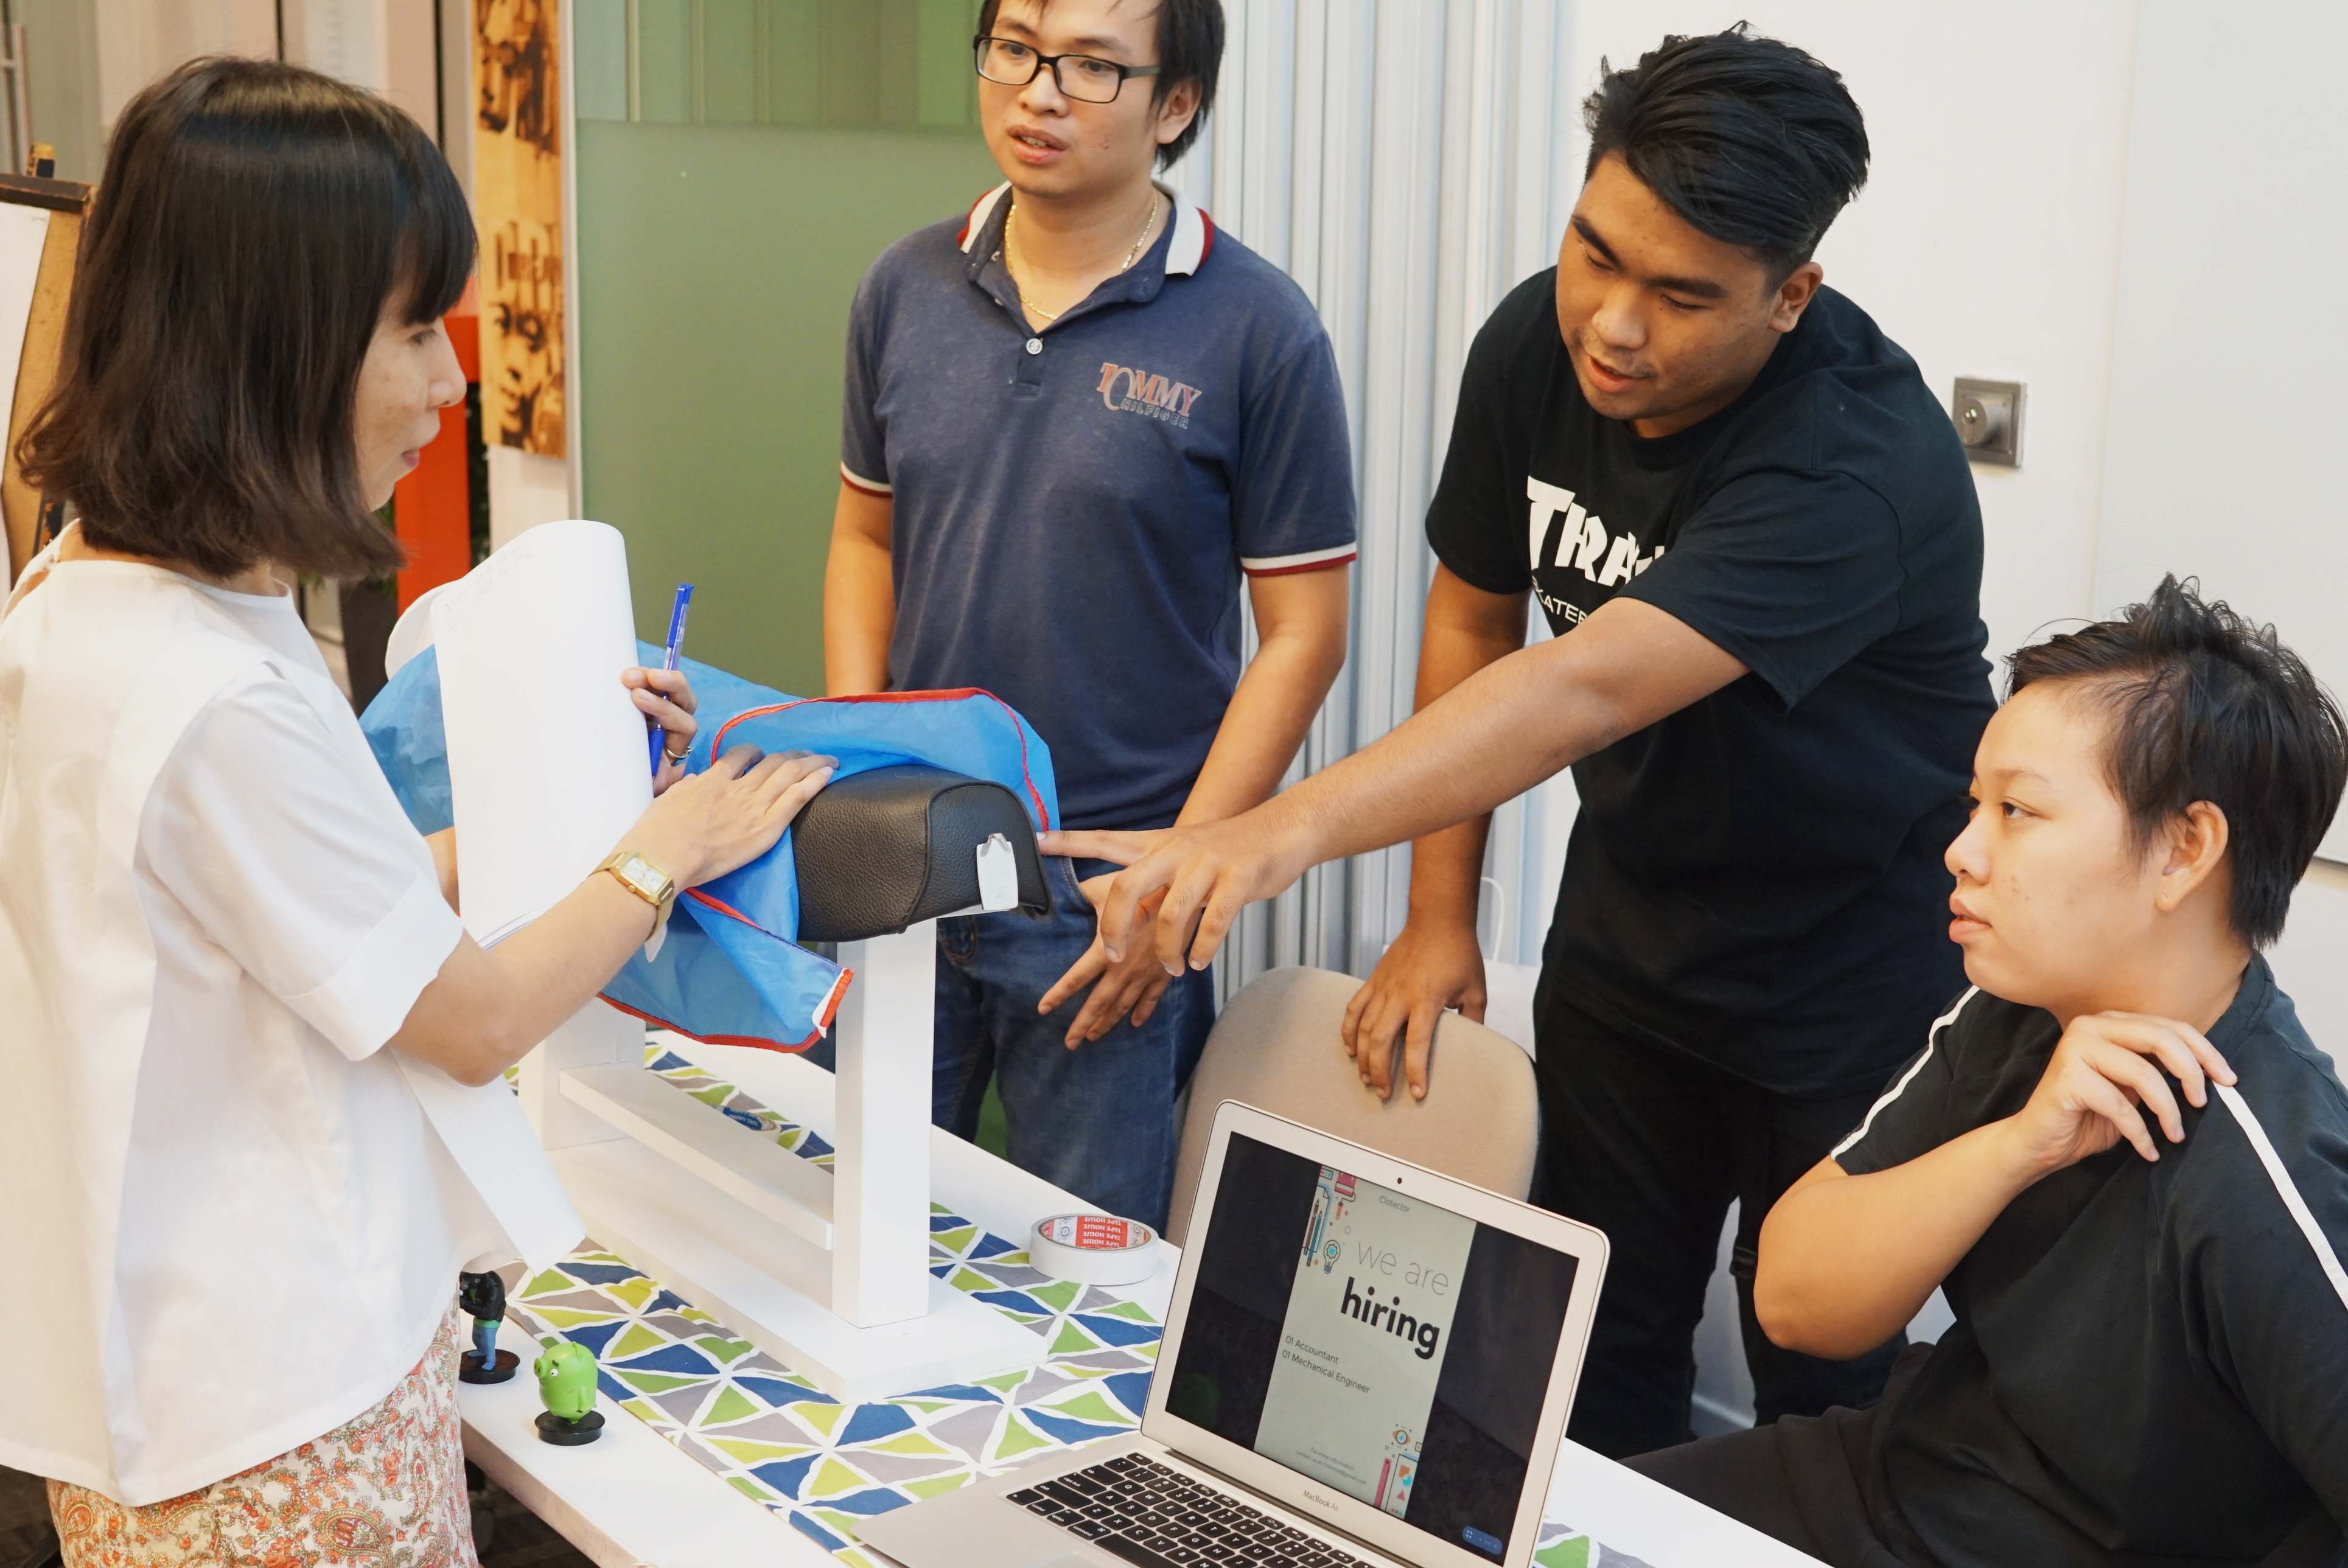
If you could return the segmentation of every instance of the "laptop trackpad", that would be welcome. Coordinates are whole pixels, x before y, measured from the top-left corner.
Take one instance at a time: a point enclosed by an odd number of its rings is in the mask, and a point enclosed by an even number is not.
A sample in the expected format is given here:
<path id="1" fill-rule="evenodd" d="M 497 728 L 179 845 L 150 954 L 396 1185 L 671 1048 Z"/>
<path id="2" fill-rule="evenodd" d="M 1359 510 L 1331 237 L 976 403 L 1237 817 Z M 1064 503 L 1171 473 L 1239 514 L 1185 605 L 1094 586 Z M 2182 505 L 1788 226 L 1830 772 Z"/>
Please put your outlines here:
<path id="1" fill-rule="evenodd" d="M 863 1532 L 865 1544 L 907 1568 L 1122 1568 L 1109 1553 L 1090 1550 L 1078 1539 L 1004 1499 L 976 1488 L 966 1488 L 897 1511 L 874 1516 Z"/>

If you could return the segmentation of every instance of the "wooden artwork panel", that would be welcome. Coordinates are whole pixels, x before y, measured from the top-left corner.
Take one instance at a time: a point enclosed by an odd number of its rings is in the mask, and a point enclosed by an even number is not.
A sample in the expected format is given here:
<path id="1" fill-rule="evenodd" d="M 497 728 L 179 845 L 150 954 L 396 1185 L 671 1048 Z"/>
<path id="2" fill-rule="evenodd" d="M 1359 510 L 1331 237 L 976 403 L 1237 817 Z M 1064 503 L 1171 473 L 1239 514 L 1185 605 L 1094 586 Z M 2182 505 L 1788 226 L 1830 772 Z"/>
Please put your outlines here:
<path id="1" fill-rule="evenodd" d="M 565 456 L 563 237 L 559 0 L 473 0 L 475 61 L 474 205 L 480 233 L 480 340 L 485 440 L 547 456 Z"/>
<path id="2" fill-rule="evenodd" d="M 51 211 L 12 395 L 5 461 L 0 463 L 0 532 L 5 532 L 5 548 L 0 548 L 0 581 L 11 582 L 36 549 L 41 497 L 20 477 L 15 456 L 15 444 L 55 385 L 82 221 L 79 207 Z M 59 187 L 84 194 L 87 187 Z"/>

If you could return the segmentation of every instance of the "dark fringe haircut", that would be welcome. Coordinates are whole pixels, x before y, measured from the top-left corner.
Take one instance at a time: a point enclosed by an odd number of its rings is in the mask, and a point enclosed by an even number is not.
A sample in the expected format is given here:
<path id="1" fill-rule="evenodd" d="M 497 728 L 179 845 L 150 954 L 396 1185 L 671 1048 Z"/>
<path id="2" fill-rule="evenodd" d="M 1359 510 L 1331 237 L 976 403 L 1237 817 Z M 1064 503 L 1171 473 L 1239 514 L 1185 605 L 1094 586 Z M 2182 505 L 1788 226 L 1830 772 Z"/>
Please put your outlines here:
<path id="1" fill-rule="evenodd" d="M 317 73 L 276 62 L 212 56 L 188 63 L 143 89 L 122 111 L 81 239 L 57 385 L 17 446 L 27 482 L 74 505 L 91 545 L 180 562 L 219 578 L 265 561 L 333 580 L 382 578 L 402 563 L 398 544 L 370 513 L 355 466 L 355 385 L 379 319 L 398 290 L 406 320 L 420 327 L 446 314 L 460 298 L 476 255 L 474 224 L 453 171 L 418 125 L 379 97 Z"/>
<path id="2" fill-rule="evenodd" d="M 2300 657 L 2280 642 L 2273 626 L 2252 624 L 2223 601 L 2204 602 L 2195 579 L 2168 575 L 2142 604 L 2010 655 L 2009 696 L 2034 683 L 2080 682 L 2083 695 L 2110 717 L 2106 762 L 2113 785 L 2127 810 L 2137 851 L 2143 854 L 2156 834 L 2199 801 L 2213 804 L 2227 818 L 2232 881 L 2230 919 L 2235 932 L 2255 948 L 2269 946 L 2282 933 L 2291 895 L 2333 819 L 2348 779 L 2348 725 L 2338 704 Z"/>
<path id="3" fill-rule="evenodd" d="M 1797 47 L 1750 33 L 1742 22 L 1718 35 L 1673 36 L 1620 72 L 1601 65 L 1601 84 L 1583 103 L 1591 143 L 1585 176 L 1607 155 L 1621 155 L 1629 169 L 1686 222 L 1709 237 L 1746 249 L 1773 272 L 1772 286 L 1810 258 L 1831 223 L 1866 182 L 1870 154 L 1862 115 L 1838 74 Z"/>

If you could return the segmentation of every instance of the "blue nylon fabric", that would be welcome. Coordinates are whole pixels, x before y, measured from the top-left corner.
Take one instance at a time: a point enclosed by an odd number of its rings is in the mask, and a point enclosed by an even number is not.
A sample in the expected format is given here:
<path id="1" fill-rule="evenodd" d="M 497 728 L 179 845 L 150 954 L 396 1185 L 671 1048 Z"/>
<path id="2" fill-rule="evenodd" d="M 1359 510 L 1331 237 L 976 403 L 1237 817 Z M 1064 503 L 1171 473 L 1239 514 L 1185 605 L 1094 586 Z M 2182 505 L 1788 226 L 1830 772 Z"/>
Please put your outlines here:
<path id="1" fill-rule="evenodd" d="M 792 835 L 788 830 L 774 850 L 698 890 L 740 916 L 737 919 L 689 897 L 679 898 L 657 958 L 637 953 L 604 989 L 604 999 L 696 1039 L 801 1048 L 820 1038 L 837 1004 L 841 969 L 796 944 L 798 907 Z M 919 763 L 1002 784 L 1018 796 L 1039 830 L 1057 823 L 1057 794 L 1047 746 L 1013 709 L 988 695 L 908 694 L 888 701 L 798 700 L 695 661 L 679 660 L 695 692 L 700 727 L 685 765 L 690 773 L 707 768 L 721 728 L 728 749 L 748 743 L 768 753 L 801 750 L 838 757 L 839 778 L 882 766 Z M 435 833 L 453 824 L 436 651 L 427 649 L 401 668 L 361 716 L 362 728 L 396 795 L 420 833 Z M 640 641 L 639 658 L 655 667 L 664 651 Z"/>

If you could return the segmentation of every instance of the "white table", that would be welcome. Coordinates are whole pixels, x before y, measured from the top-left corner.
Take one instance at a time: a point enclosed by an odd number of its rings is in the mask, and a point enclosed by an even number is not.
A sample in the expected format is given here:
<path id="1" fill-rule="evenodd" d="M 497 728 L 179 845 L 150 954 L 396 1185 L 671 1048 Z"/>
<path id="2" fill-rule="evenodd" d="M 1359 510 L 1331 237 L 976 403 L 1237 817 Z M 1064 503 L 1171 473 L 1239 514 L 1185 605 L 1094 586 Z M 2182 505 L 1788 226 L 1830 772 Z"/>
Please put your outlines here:
<path id="1" fill-rule="evenodd" d="M 836 1568 L 836 1559 L 787 1520 L 737 1491 L 630 1415 L 598 1397 L 607 1420 L 601 1440 L 582 1448 L 558 1448 L 540 1441 L 533 1424 L 541 1406 L 529 1368 L 538 1346 L 509 1321 L 499 1341 L 523 1362 L 517 1377 L 503 1385 L 460 1387 L 466 1450 L 495 1481 L 602 1568 L 737 1568 L 755 1562 L 789 1568 Z M 1750 1568 L 1819 1568 L 1814 1561 L 1570 1441 L 1561 1450 L 1550 1491 L 1549 1514 L 1658 1568 L 1713 1568 L 1730 1562 Z M 972 1145 L 939 1132 L 932 1143 L 933 1173 L 942 1202 L 1000 1236 L 1024 1238 L 1036 1218 L 1085 1207 L 1077 1199 Z M 1129 1292 L 1162 1317 L 1169 1305 L 1178 1253 L 1161 1241 L 1159 1274 Z"/>

